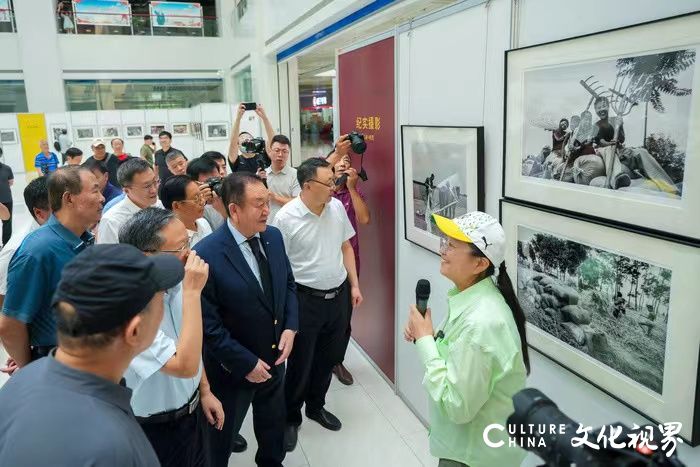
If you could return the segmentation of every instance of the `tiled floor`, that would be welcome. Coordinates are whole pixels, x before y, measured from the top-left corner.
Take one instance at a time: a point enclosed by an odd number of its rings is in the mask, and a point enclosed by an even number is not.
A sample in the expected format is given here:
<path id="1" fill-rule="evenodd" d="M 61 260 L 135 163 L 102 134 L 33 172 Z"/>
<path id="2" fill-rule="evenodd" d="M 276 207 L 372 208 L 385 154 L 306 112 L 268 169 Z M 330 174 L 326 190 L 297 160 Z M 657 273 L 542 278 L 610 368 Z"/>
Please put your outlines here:
<path id="1" fill-rule="evenodd" d="M 352 344 L 348 350 L 345 363 L 355 378 L 354 386 L 343 386 L 334 378 L 327 399 L 326 408 L 338 416 L 343 423 L 343 428 L 338 432 L 328 431 L 313 421 L 305 420 L 299 432 L 299 443 L 295 451 L 287 455 L 284 463 L 285 467 L 395 467 L 437 466 L 437 460 L 429 455 L 427 430 L 402 401 L 394 394 L 393 390 L 359 351 Z M 231 455 L 229 467 L 255 467 L 254 457 L 257 447 L 253 432 L 250 411 L 241 432 L 250 445 L 245 453 Z"/>
<path id="2" fill-rule="evenodd" d="M 340 432 L 331 432 L 312 421 L 305 420 L 299 432 L 299 442 L 295 451 L 287 455 L 284 465 L 288 467 L 416 467 L 437 465 L 437 460 L 429 455 L 428 447 L 427 430 L 402 401 L 395 395 L 393 390 L 361 353 L 351 344 L 346 357 L 346 365 L 356 379 L 353 386 L 343 386 L 334 378 L 328 395 L 326 408 L 338 416 L 344 425 Z M 249 412 L 241 432 L 248 442 L 249 446 L 247 452 L 232 455 L 228 464 L 232 467 L 255 467 L 254 458 L 257 447 L 252 425 L 252 413 Z M 13 229 L 17 232 L 30 222 L 31 218 L 24 204 L 22 192 L 27 182 L 24 175 L 18 175 L 13 187 L 14 207 Z M 4 364 L 6 357 L 4 349 L 0 345 L 0 364 Z M 0 387 L 7 380 L 6 375 L 0 373 Z"/>

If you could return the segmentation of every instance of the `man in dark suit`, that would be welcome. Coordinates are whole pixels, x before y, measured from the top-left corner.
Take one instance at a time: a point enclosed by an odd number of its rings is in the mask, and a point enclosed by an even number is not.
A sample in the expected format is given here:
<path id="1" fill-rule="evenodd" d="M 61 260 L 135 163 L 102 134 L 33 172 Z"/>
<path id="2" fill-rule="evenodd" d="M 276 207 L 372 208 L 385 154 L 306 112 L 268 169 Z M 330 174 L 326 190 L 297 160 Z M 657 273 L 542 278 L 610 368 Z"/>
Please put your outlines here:
<path id="1" fill-rule="evenodd" d="M 254 426 L 259 448 L 255 458 L 258 467 L 281 467 L 285 454 L 283 443 L 286 417 L 284 391 L 284 364 L 292 349 L 298 325 L 298 305 L 294 278 L 279 229 L 267 225 L 269 192 L 259 177 L 246 173 L 235 173 L 225 178 L 222 188 L 222 197 L 228 213 L 227 223 L 197 244 L 197 254 L 210 265 L 209 279 L 202 293 L 205 341 L 204 362 L 212 390 L 220 396 L 226 418 L 223 430 L 210 432 L 212 467 L 223 467 L 227 465 L 232 446 L 232 438 L 239 430 L 252 402 Z"/>

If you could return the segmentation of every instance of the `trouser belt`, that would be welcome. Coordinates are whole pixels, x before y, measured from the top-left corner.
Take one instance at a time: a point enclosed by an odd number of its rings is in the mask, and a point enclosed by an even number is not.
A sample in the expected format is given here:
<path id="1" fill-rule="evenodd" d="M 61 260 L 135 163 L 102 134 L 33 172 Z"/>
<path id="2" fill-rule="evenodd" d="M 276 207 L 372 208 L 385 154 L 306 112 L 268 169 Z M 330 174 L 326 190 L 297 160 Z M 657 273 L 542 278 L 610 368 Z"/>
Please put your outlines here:
<path id="1" fill-rule="evenodd" d="M 327 290 L 322 290 L 316 289 L 297 283 L 296 286 L 298 291 L 315 297 L 322 298 L 326 300 L 331 300 L 337 297 L 345 287 L 346 282 L 345 281 L 338 287 L 333 289 Z"/>
<path id="2" fill-rule="evenodd" d="M 146 417 L 135 417 L 140 424 L 154 424 L 165 423 L 175 421 L 185 416 L 192 414 L 198 407 L 200 400 L 200 396 L 199 389 L 197 389 L 187 404 L 180 408 L 174 410 L 163 412 Z"/>

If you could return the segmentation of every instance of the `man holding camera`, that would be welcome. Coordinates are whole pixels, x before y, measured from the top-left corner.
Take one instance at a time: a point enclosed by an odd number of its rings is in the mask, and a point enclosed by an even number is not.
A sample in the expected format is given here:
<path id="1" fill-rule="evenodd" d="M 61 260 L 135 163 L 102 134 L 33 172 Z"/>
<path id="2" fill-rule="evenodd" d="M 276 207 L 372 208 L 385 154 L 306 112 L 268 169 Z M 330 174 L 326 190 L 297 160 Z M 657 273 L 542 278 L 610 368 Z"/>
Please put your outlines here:
<path id="1" fill-rule="evenodd" d="M 270 146 L 266 147 L 260 138 L 254 138 L 249 132 L 240 132 L 240 125 L 242 117 L 246 111 L 254 111 L 262 121 L 264 125 L 268 143 L 269 145 L 274 135 L 274 130 L 262 106 L 255 103 L 242 103 L 238 106 L 236 117 L 231 134 L 228 157 L 232 172 L 247 172 L 255 174 L 264 179 L 266 178 L 265 168 L 269 166 L 271 162 L 269 157 L 266 152 L 270 152 Z"/>
<path id="2" fill-rule="evenodd" d="M 334 167 L 335 182 L 336 186 L 333 196 L 342 203 L 352 226 L 356 233 L 349 241 L 353 249 L 358 279 L 360 274 L 360 264 L 358 223 L 367 226 L 370 222 L 370 212 L 363 195 L 357 185 L 360 178 L 356 169 L 351 166 L 351 157 L 346 154 Z M 352 385 L 354 381 L 352 375 L 341 362 L 333 368 L 333 372 L 341 383 L 347 385 Z M 348 316 L 348 322 L 346 340 L 346 350 L 351 334 L 351 325 L 352 309 Z"/>
<path id="3" fill-rule="evenodd" d="M 270 213 L 268 217 L 268 224 L 271 224 L 280 208 L 297 196 L 301 191 L 297 178 L 297 172 L 295 168 L 287 165 L 290 153 L 290 141 L 285 135 L 277 135 L 272 138 L 270 148 L 270 152 L 272 156 L 272 164 L 266 170 L 268 188 L 270 192 Z"/>
<path id="4" fill-rule="evenodd" d="M 203 218 L 210 224 L 212 231 L 217 229 L 225 222 L 226 212 L 221 196 L 221 189 L 223 178 L 220 177 L 221 167 L 213 157 L 208 156 L 209 153 L 205 153 L 201 157 L 191 160 L 187 167 L 187 175 L 193 180 L 199 184 L 201 193 L 206 203 L 204 207 L 204 211 Z"/>

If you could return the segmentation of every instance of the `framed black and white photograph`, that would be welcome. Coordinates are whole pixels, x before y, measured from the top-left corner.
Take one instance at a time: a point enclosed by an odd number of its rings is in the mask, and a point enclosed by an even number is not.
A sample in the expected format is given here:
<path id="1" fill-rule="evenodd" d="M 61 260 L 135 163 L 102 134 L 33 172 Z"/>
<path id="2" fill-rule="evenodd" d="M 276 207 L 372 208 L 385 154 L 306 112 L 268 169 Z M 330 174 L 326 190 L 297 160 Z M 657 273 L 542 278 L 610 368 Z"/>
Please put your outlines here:
<path id="1" fill-rule="evenodd" d="M 59 142 L 59 138 L 61 134 L 65 131 L 67 135 L 68 129 L 67 125 L 63 124 L 57 124 L 55 125 L 51 125 L 51 145 L 52 147 L 54 142 Z"/>
<path id="2" fill-rule="evenodd" d="M 173 135 L 184 136 L 189 135 L 189 125 L 186 123 L 174 123 L 172 127 L 173 127 Z"/>
<path id="3" fill-rule="evenodd" d="M 165 124 L 151 124 L 150 127 L 150 132 L 149 132 L 154 138 L 158 138 L 159 133 L 167 130 L 167 125 Z"/>
<path id="4" fill-rule="evenodd" d="M 15 129 L 0 129 L 0 143 L 7 144 L 17 144 L 17 135 Z"/>
<path id="5" fill-rule="evenodd" d="M 405 224 L 405 239 L 437 254 L 439 252 L 440 232 L 433 221 L 432 214 L 453 218 L 475 210 L 483 210 L 484 199 L 483 174 L 483 127 L 443 127 L 402 125 L 402 148 Z"/>
<path id="6" fill-rule="evenodd" d="M 668 234 L 678 238 L 700 240 L 700 164 L 695 163 L 700 157 L 700 139 L 693 130 L 700 127 L 700 71 L 698 67 L 698 48 L 700 44 L 700 13 L 506 52 L 506 131 L 504 153 L 504 197 L 516 199 Z"/>
<path id="7" fill-rule="evenodd" d="M 120 133 L 119 126 L 115 125 L 107 125 L 101 127 L 101 136 L 104 138 L 116 138 L 120 137 Z"/>
<path id="8" fill-rule="evenodd" d="M 141 125 L 125 125 L 124 128 L 124 134 L 126 138 L 140 138 L 144 136 L 143 131 L 143 126 Z"/>
<path id="9" fill-rule="evenodd" d="M 700 344 L 695 291 L 700 263 L 700 248 L 690 245 L 621 229 L 609 224 L 588 222 L 584 219 L 532 207 L 525 203 L 501 201 L 501 218 L 507 237 L 506 262 L 528 322 L 528 342 L 532 347 L 650 419 L 661 422 L 682 422 L 681 434 L 686 440 L 700 444 L 700 420 L 696 420 L 698 393 L 698 351 Z"/>
<path id="10" fill-rule="evenodd" d="M 228 128 L 230 126 L 226 123 L 209 123 L 205 125 L 206 131 L 206 140 L 219 140 L 228 139 Z"/>
<path id="11" fill-rule="evenodd" d="M 91 140 L 95 138 L 95 127 L 87 126 L 74 126 L 75 138 L 77 140 L 83 140 L 81 141 Z"/>

